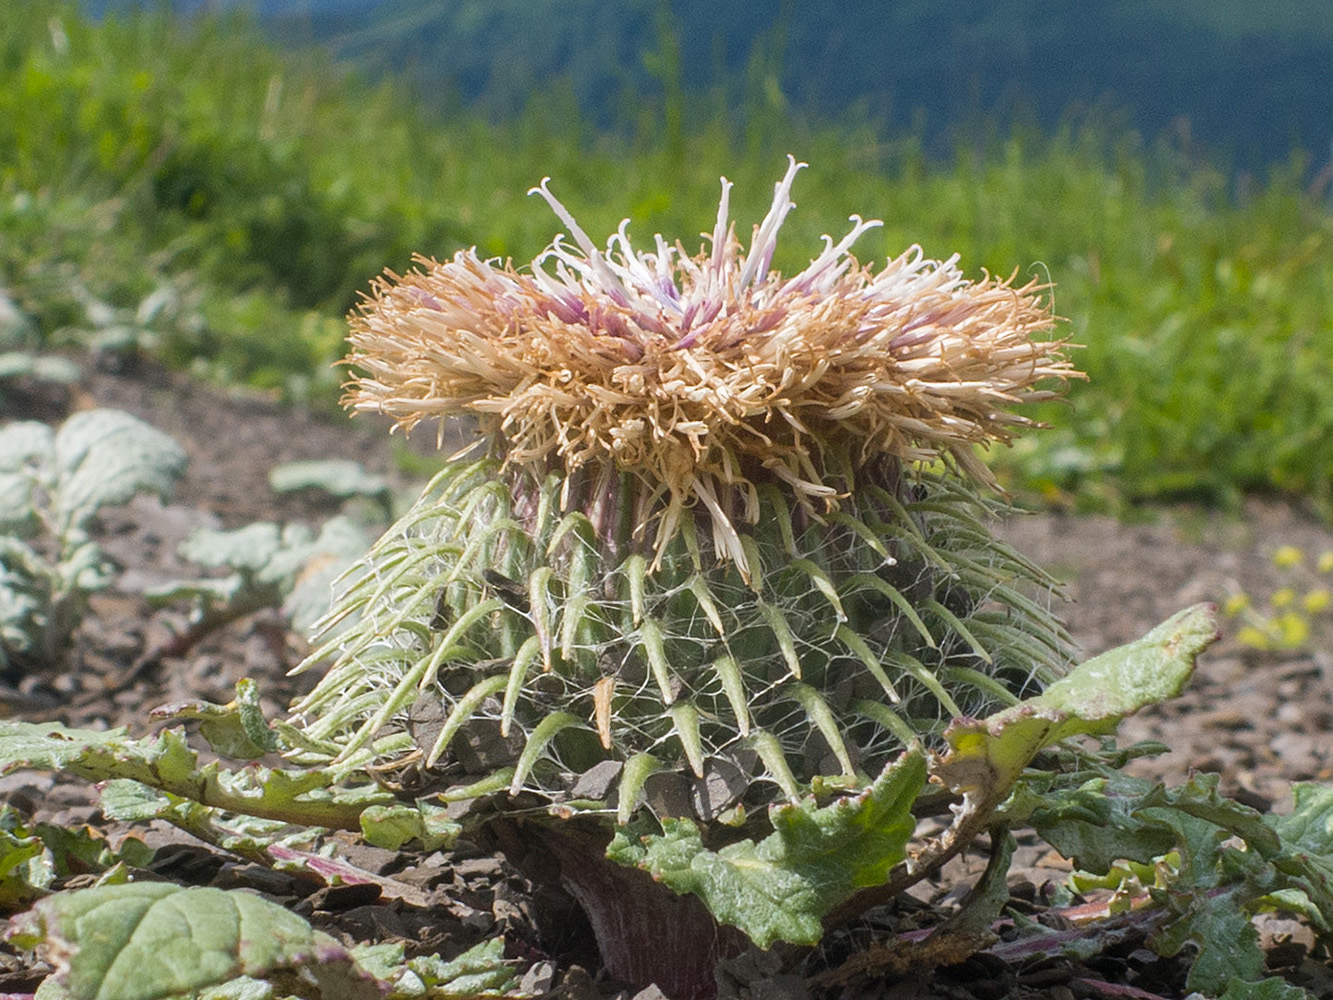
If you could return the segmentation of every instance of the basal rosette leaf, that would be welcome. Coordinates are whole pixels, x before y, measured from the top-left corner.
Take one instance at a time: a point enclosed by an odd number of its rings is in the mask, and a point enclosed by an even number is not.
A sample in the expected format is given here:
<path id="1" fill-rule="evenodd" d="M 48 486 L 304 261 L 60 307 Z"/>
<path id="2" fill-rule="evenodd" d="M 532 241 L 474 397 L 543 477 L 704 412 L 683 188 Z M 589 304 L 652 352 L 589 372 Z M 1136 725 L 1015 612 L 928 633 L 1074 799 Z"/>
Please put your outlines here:
<path id="1" fill-rule="evenodd" d="M 354 497 L 386 498 L 391 488 L 385 476 L 368 471 L 360 462 L 344 459 L 322 459 L 285 462 L 272 468 L 268 476 L 270 487 L 276 492 L 292 492 L 300 490 L 317 490 L 339 499 Z"/>
<path id="2" fill-rule="evenodd" d="M 316 536 L 305 526 L 256 522 L 234 530 L 198 529 L 181 543 L 179 555 L 206 568 L 230 570 L 226 576 L 176 580 L 150 590 L 147 596 L 158 604 L 184 599 L 195 604 L 198 619 L 221 621 L 265 607 L 279 605 L 291 617 L 294 628 L 303 632 L 329 611 L 335 580 L 368 548 L 370 541 L 360 526 L 350 517 L 341 514 L 324 522 Z"/>
<path id="3" fill-rule="evenodd" d="M 518 985 L 512 963 L 504 957 L 504 940 L 497 937 L 478 944 L 452 960 L 446 961 L 435 955 L 405 959 L 402 942 L 362 945 L 352 949 L 358 965 L 392 987 L 392 998 L 427 996 L 441 1000 L 487 996 L 503 996 L 513 993 Z"/>
<path id="4" fill-rule="evenodd" d="M 48 612 L 49 596 L 56 573 L 32 548 L 15 537 L 6 537 L 0 527 L 0 668 L 8 669 L 40 648 L 50 617 Z"/>
<path id="5" fill-rule="evenodd" d="M 178 552 L 185 559 L 209 569 L 225 568 L 256 576 L 260 575 L 278 550 L 293 539 L 284 538 L 282 526 L 269 522 L 253 522 L 237 529 L 225 530 L 203 528 L 195 530 L 179 545 Z M 308 530 L 301 526 L 292 526 L 302 543 L 308 540 Z"/>
<path id="6" fill-rule="evenodd" d="M 1056 851 L 1082 872 L 1105 874 L 1120 859 L 1145 865 L 1175 849 L 1176 837 L 1165 827 L 1147 824 L 1137 812 L 1145 795 L 1154 785 L 1146 779 L 1113 772 L 1091 778 L 1072 788 L 1062 787 L 1048 793 L 1032 791 L 1024 781 L 1004 808 L 1011 822 L 1033 825 Z"/>
<path id="7" fill-rule="evenodd" d="M 265 865 L 274 864 L 277 845 L 313 841 L 322 833 L 318 827 L 295 827 L 288 823 L 219 810 L 180 796 L 157 790 L 130 779 L 116 779 L 99 784 L 99 806 L 107 820 L 139 823 L 162 819 L 197 839 L 231 853 Z"/>
<path id="8" fill-rule="evenodd" d="M 757 843 L 748 839 L 712 852 L 704 847 L 699 827 L 690 820 L 664 820 L 662 835 L 650 834 L 634 840 L 622 831 L 608 849 L 608 856 L 623 865 L 640 867 L 677 892 L 697 894 L 719 922 L 738 927 L 762 948 L 781 940 L 812 946 L 822 934 L 821 917 L 857 889 L 881 883 L 902 858 L 916 823 L 910 808 L 926 782 L 926 754 L 917 747 L 907 751 L 864 792 L 818 808 L 812 800 L 770 807 L 769 815 L 775 832 Z"/>
<path id="9" fill-rule="evenodd" d="M 0 356 L 0 381 L 25 377 L 41 382 L 56 383 L 69 385 L 80 381 L 84 374 L 83 370 L 76 362 L 57 355 L 45 355 L 30 353 L 26 351 L 4 351 Z M 0 329 L 5 326 L 6 308 L 0 300 Z M 0 335 L 0 339 L 8 339 Z"/>
<path id="10" fill-rule="evenodd" d="M 355 1000 L 371 1000 L 382 995 L 376 984 L 357 968 L 350 954 L 337 942 L 285 908 L 247 891 L 180 887 L 166 883 L 128 883 L 59 894 L 47 898 L 11 921 L 7 939 L 21 948 L 43 947 L 55 967 L 56 982 L 72 1000 L 153 1000 L 190 993 L 243 976 L 261 978 L 282 969 L 309 967 L 320 981 L 326 995 Z"/>
<path id="11" fill-rule="evenodd" d="M 280 745 L 277 737 L 264 718 L 260 707 L 258 685 L 248 677 L 238 680 L 236 699 L 225 705 L 201 701 L 188 701 L 160 707 L 150 713 L 150 719 L 191 719 L 200 721 L 200 732 L 215 752 L 227 758 L 249 760 L 258 759 L 279 749 Z"/>
<path id="12" fill-rule="evenodd" d="M 40 522 L 36 507 L 36 494 L 41 486 L 41 461 L 53 448 L 54 434 L 47 425 L 34 421 L 17 421 L 0 430 L 0 531 L 26 537 L 35 531 Z"/>
<path id="13" fill-rule="evenodd" d="M 1305 904 L 1299 907 L 1326 934 L 1333 930 L 1333 786 L 1310 783 L 1300 783 L 1293 786 L 1294 806 L 1291 814 L 1263 817 L 1279 837 L 1284 851 L 1272 861 L 1287 881 L 1285 892 L 1304 896 Z"/>
<path id="14" fill-rule="evenodd" d="M 945 734 L 952 750 L 935 774 L 953 790 L 991 803 L 1002 800 L 1031 759 L 1043 748 L 1070 736 L 1111 732 L 1123 717 L 1179 694 L 1193 672 L 1196 657 L 1217 638 L 1216 609 L 1210 604 L 1199 604 L 1178 613 L 1137 640 L 1090 659 L 1035 697 L 981 720 L 956 722 Z"/>
<path id="15" fill-rule="evenodd" d="M 1135 641 L 1115 648 L 1085 662 L 1031 701 L 1034 706 L 1061 711 L 1090 723 L 1098 723 L 1101 730 L 1109 731 L 1119 719 L 1147 706 L 1178 695 L 1192 674 L 1196 657 L 1218 638 L 1216 606 L 1204 602 L 1180 611 Z"/>
<path id="16" fill-rule="evenodd" d="M 67 728 L 57 723 L 7 722 L 0 726 L 0 774 L 23 768 L 50 770 L 62 770 L 100 747 L 107 748 L 115 747 L 128 741 L 127 730 L 123 728 L 100 731 Z"/>
<path id="17" fill-rule="evenodd" d="M 1187 918 L 1174 923 L 1152 938 L 1151 945 L 1155 951 L 1168 957 L 1178 953 L 1183 944 L 1192 943 L 1197 950 L 1186 978 L 1186 986 L 1197 995 L 1213 996 L 1235 985 L 1254 982 L 1265 972 L 1264 953 L 1250 914 L 1243 909 L 1246 893 L 1239 889 L 1209 897 L 1206 903 L 1192 908 Z"/>
<path id="18" fill-rule="evenodd" d="M 36 422 L 20 422 L 0 430 L 0 666 L 24 668 L 57 660 L 86 609 L 88 595 L 109 585 L 112 571 L 100 547 L 88 538 L 88 526 L 101 507 L 123 504 L 145 490 L 165 497 L 186 465 L 186 454 L 166 435 L 126 412 L 111 410 L 76 412 L 55 432 Z M 32 547 L 24 544 L 22 538 L 33 539 Z"/>
<path id="19" fill-rule="evenodd" d="M 340 515 L 323 522 L 317 536 L 304 545 L 291 545 L 277 551 L 266 572 L 267 578 L 276 580 L 283 595 L 282 609 L 291 619 L 294 628 L 299 632 L 307 633 L 320 618 L 329 612 L 336 582 L 355 560 L 363 556 L 371 544 L 371 540 L 359 524 L 350 516 Z"/>
<path id="20" fill-rule="evenodd" d="M 1140 813 L 1149 824 L 1173 831 L 1180 859 L 1178 874 L 1156 895 L 1171 916 L 1150 938 L 1151 948 L 1169 958 L 1191 945 L 1195 953 L 1186 982 L 1189 989 L 1211 996 L 1219 994 L 1232 982 L 1257 980 L 1264 972 L 1264 957 L 1257 932 L 1251 921 L 1254 900 L 1272 885 L 1274 872 L 1264 861 L 1265 847 L 1275 844 L 1255 810 L 1224 798 L 1217 792 L 1217 776 L 1205 774 L 1173 790 L 1157 786 L 1145 796 Z M 1258 836 L 1247 851 L 1230 845 L 1233 827 L 1248 828 Z"/>
<path id="21" fill-rule="evenodd" d="M 339 829 L 360 830 L 359 814 L 369 805 L 392 803 L 392 796 L 374 786 L 337 787 L 337 777 L 327 769 L 283 769 L 252 766 L 230 771 L 217 762 L 200 765 L 182 730 L 169 728 L 153 739 L 134 740 L 123 729 L 100 732 L 68 729 L 56 723 L 41 724 L 10 722 L 0 724 L 0 774 L 24 768 L 67 772 L 95 783 L 125 778 L 203 805 L 253 816 Z"/>
<path id="22" fill-rule="evenodd" d="M 1225 992 L 1220 995 L 1219 1000 L 1312 1000 L 1312 994 L 1283 978 L 1274 976 L 1255 982 L 1237 980 L 1230 983 Z"/>
<path id="23" fill-rule="evenodd" d="M 80 527 L 102 507 L 126 503 L 139 493 L 149 491 L 161 496 L 169 495 L 188 458 L 172 438 L 123 410 L 98 409 L 74 414 L 61 427 L 53 439 L 56 475 L 55 506 L 64 530 Z"/>
<path id="24" fill-rule="evenodd" d="M 1297 850 L 1328 858 L 1333 858 L 1333 786 L 1314 783 L 1298 783 L 1293 786 L 1294 804 L 1291 814 L 1265 817 L 1284 843 Z"/>
<path id="25" fill-rule="evenodd" d="M 1188 942 L 1198 950 L 1186 982 L 1191 989 L 1213 995 L 1261 985 L 1255 982 L 1264 971 L 1263 954 L 1251 918 L 1261 911 L 1281 909 L 1303 914 L 1325 934 L 1333 914 L 1333 856 L 1320 851 L 1330 817 L 1329 791 L 1314 785 L 1298 786 L 1296 809 L 1289 816 L 1271 817 L 1220 795 L 1218 775 L 1200 775 L 1179 788 L 1154 787 L 1144 798 L 1140 814 L 1149 821 L 1174 830 L 1180 847 L 1181 872 L 1162 896 L 1173 917 L 1149 943 L 1162 954 L 1172 955 Z"/>
<path id="26" fill-rule="evenodd" d="M 450 819 L 445 808 L 422 802 L 415 805 L 401 803 L 392 805 L 373 805 L 366 808 L 360 815 L 361 831 L 367 842 L 375 846 L 396 851 L 410 841 L 416 840 L 428 851 L 452 846 L 462 831 L 461 825 Z"/>
<path id="27" fill-rule="evenodd" d="M 37 836 L 21 836 L 8 830 L 0 830 L 0 909 L 10 911 L 27 904 L 47 891 L 55 875 L 53 864 L 44 844 Z"/>
<path id="28" fill-rule="evenodd" d="M 1187 986 L 1210 996 L 1304 996 L 1280 992 L 1276 980 L 1255 981 L 1263 974 L 1263 953 L 1251 919 L 1256 913 L 1278 910 L 1301 914 L 1322 934 L 1333 922 L 1333 788 L 1312 784 L 1296 785 L 1294 810 L 1287 815 L 1266 815 L 1220 794 L 1218 775 L 1198 775 L 1176 788 L 1120 774 L 1109 774 L 1072 789 L 1037 790 L 1023 787 L 1008 808 L 1010 822 L 1026 820 L 1054 847 L 1078 867 L 1101 873 L 1121 858 L 1147 863 L 1170 853 L 1173 866 L 1165 885 L 1152 889 L 1152 898 L 1166 912 L 1149 943 L 1160 954 L 1172 956 L 1187 948 L 1194 955 Z"/>

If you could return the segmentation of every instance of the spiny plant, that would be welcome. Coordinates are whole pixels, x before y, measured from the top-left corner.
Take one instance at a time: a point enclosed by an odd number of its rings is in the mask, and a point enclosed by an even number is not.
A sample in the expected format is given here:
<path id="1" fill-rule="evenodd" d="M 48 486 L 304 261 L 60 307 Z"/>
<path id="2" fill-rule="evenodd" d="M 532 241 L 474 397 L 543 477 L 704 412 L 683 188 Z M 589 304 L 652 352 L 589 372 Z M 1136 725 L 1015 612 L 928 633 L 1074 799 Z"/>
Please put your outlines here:
<path id="1" fill-rule="evenodd" d="M 798 169 L 794 159 L 746 253 L 729 222 L 726 182 L 710 244 L 694 257 L 658 238 L 655 253 L 635 252 L 623 225 L 603 254 L 543 184 L 538 191 L 574 235 L 577 251 L 558 237 L 526 272 L 481 261 L 472 250 L 379 285 L 353 322 L 351 408 L 391 414 L 405 430 L 430 417 L 474 416 L 481 454 L 451 459 L 411 512 L 379 541 L 327 622 L 333 636 L 308 662 L 337 658 L 321 685 L 296 708 L 310 738 L 342 759 L 393 760 L 415 750 L 428 766 L 460 764 L 450 745 L 466 730 L 490 725 L 508 750 L 505 785 L 555 795 L 602 758 L 626 762 L 616 809 L 625 822 L 649 773 L 673 769 L 703 780 L 713 761 L 726 760 L 754 778 L 744 804 L 796 797 L 814 779 L 858 788 L 907 742 L 937 737 L 944 721 L 1010 703 L 1058 676 L 1067 660 L 1066 634 L 1044 607 L 1053 581 L 992 536 L 986 522 L 1002 508 L 973 446 L 1008 437 L 1029 422 L 1005 407 L 1053 394 L 1048 384 L 1072 374 L 1057 342 L 1034 339 L 1053 325 L 1037 284 L 965 280 L 952 261 L 931 262 L 915 247 L 876 273 L 849 256 L 852 243 L 876 224 L 854 216 L 852 230 L 790 279 L 768 269 Z M 396 725 L 423 695 L 442 701 L 449 721 L 427 746 Z"/>
<path id="2" fill-rule="evenodd" d="M 388 414 L 406 431 L 428 418 L 473 417 L 476 447 L 449 460 L 408 515 L 385 534 L 351 577 L 306 667 L 334 658 L 325 678 L 294 710 L 312 760 L 384 768 L 417 762 L 454 784 L 531 793 L 571 810 L 629 821 L 646 800 L 656 816 L 765 827 L 755 808 L 817 792 L 861 792 L 910 745 L 939 745 L 947 721 L 1002 709 L 1058 679 L 1069 661 L 1066 633 L 1047 609 L 1054 581 L 993 536 L 987 522 L 1007 508 L 974 450 L 1031 424 L 1010 406 L 1051 397 L 1074 372 L 1050 332 L 1054 321 L 1037 282 L 963 278 L 954 259 L 933 262 L 914 247 L 876 272 L 850 255 L 855 240 L 878 223 L 853 216 L 851 230 L 790 278 L 769 269 L 800 165 L 793 159 L 746 251 L 729 220 L 726 180 L 712 235 L 696 256 L 658 236 L 652 253 L 633 249 L 624 223 L 601 252 L 543 182 L 537 189 L 568 229 L 525 271 L 481 260 L 473 250 L 380 283 L 352 321 L 350 407 Z"/>

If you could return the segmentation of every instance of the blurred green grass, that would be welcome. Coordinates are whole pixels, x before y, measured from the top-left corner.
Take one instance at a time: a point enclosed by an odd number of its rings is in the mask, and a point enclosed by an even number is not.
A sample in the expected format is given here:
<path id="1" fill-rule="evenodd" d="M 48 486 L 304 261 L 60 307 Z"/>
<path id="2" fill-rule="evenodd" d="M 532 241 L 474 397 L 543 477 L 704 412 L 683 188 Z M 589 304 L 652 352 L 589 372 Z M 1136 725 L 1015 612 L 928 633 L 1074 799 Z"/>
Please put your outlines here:
<path id="1" fill-rule="evenodd" d="M 493 122 L 443 93 L 429 109 L 413 103 L 398 84 L 362 81 L 315 51 L 278 51 L 243 17 L 198 17 L 185 24 L 151 13 L 88 23 L 66 4 L 33 0 L 0 21 L 0 287 L 32 321 L 10 338 L 28 349 L 85 344 L 113 324 L 139 330 L 141 346 L 181 368 L 328 406 L 336 397 L 344 313 L 380 270 L 408 268 L 414 251 L 442 257 L 473 243 L 485 254 L 529 260 L 561 226 L 527 190 L 544 176 L 593 237 L 612 232 L 624 215 L 641 243 L 658 231 L 687 244 L 713 224 L 720 174 L 737 182 L 731 206 L 742 227 L 762 216 L 789 151 L 807 162 L 776 266 L 798 269 L 854 211 L 886 222 L 857 246 L 861 259 L 882 259 L 918 242 L 935 258 L 958 252 L 968 273 L 1034 274 L 1054 282 L 1054 304 L 1091 380 L 1041 412 L 1054 426 L 994 455 L 1007 483 L 1052 502 L 1088 506 L 1188 499 L 1227 504 L 1254 490 L 1297 495 L 1333 510 L 1333 234 L 1328 178 L 1295 155 L 1264 177 L 1230 176 L 1183 142 L 1141 140 L 1106 112 L 1072 117 L 1051 135 L 1020 126 L 998 135 L 979 122 L 960 139 L 950 160 L 927 157 L 916 135 L 888 135 L 871 120 L 812 121 L 791 110 L 756 78 L 742 122 L 732 121 L 723 102 L 683 92 L 671 72 L 670 36 L 661 41 L 662 94 L 645 94 L 613 134 L 586 127 L 568 87 L 552 86 L 517 115 Z"/>

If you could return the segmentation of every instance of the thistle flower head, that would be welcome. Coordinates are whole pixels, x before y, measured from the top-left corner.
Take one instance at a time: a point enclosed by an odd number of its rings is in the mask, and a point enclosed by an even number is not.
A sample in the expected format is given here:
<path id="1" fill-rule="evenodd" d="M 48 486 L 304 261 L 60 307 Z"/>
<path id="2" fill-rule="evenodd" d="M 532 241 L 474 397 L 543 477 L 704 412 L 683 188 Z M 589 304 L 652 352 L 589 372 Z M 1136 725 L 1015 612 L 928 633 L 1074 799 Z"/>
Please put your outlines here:
<path id="1" fill-rule="evenodd" d="M 991 480 L 973 445 L 1008 439 L 1030 420 L 1005 408 L 1054 394 L 1041 384 L 1073 374 L 1057 342 L 1034 339 L 1054 324 L 1038 283 L 964 279 L 956 260 L 931 261 L 915 246 L 877 271 L 850 255 L 853 242 L 880 223 L 851 216 L 852 229 L 790 278 L 770 269 L 780 228 L 793 206 L 791 187 L 802 164 L 792 160 L 767 214 L 744 249 L 728 216 L 730 184 L 724 178 L 715 227 L 697 256 L 657 236 L 652 251 L 634 250 L 624 222 L 600 251 L 544 182 L 532 191 L 543 197 L 568 229 L 573 246 L 561 235 L 523 271 L 461 251 L 445 264 L 423 259 L 417 272 L 382 279 L 352 321 L 350 364 L 357 370 L 345 401 L 355 410 L 387 413 L 406 430 L 427 418 L 471 413 L 508 466 L 572 472 L 589 465 L 633 474 L 659 497 L 656 548 L 670 539 L 684 507 L 703 505 L 712 520 L 716 552 L 746 570 L 733 522 L 757 518 L 756 484 L 782 480 L 803 503 L 833 506 L 850 484 L 844 462 L 833 475 L 830 453 L 850 455 L 854 471 L 886 457 L 909 463 L 948 458 L 981 482 Z"/>
<path id="2" fill-rule="evenodd" d="M 726 180 L 714 228 L 695 257 L 658 237 L 651 252 L 634 251 L 625 225 L 599 250 L 543 182 L 537 189 L 567 228 L 527 269 L 481 260 L 473 250 L 380 283 L 352 323 L 352 407 L 391 414 L 407 430 L 427 417 L 476 416 L 491 453 L 477 461 L 451 460 L 349 575 L 306 666 L 334 658 L 326 677 L 293 710 L 311 749 L 352 767 L 370 759 L 396 767 L 416 757 L 470 794 L 496 780 L 564 803 L 588 800 L 627 823 L 658 770 L 672 787 L 705 789 L 711 768 L 735 776 L 725 797 L 669 806 L 710 821 L 722 810 L 797 799 L 817 782 L 858 789 L 906 744 L 938 738 L 948 720 L 1006 703 L 1062 674 L 1069 638 L 1043 604 L 1055 582 L 991 535 L 987 521 L 1005 507 L 984 490 L 989 475 L 972 450 L 1030 422 L 1008 407 L 1045 396 L 1072 372 L 1055 341 L 1037 339 L 1054 323 L 1036 283 L 964 279 L 954 260 L 928 261 L 918 247 L 874 270 L 851 257 L 852 243 L 875 224 L 853 216 L 851 230 L 790 278 L 770 268 L 799 165 L 793 160 L 745 249 L 730 224 Z M 586 794 L 579 777 L 606 760 L 620 765 L 618 786 Z M 446 714 L 437 733 L 413 721 L 419 698 Z"/>

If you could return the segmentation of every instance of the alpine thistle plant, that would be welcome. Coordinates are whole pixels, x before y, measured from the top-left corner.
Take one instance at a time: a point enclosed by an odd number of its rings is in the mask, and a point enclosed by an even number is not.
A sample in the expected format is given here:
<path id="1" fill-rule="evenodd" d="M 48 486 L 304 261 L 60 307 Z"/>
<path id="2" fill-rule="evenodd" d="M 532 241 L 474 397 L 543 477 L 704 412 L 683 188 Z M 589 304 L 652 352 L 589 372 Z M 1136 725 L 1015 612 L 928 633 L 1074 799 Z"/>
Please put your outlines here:
<path id="1" fill-rule="evenodd" d="M 975 450 L 1033 425 L 1012 407 L 1052 396 L 1072 374 L 1040 284 L 963 277 L 956 260 L 932 261 L 916 246 L 876 270 L 850 255 L 854 241 L 880 223 L 851 216 L 851 230 L 791 277 L 769 269 L 800 165 L 793 160 L 745 248 L 730 222 L 725 178 L 714 229 L 697 255 L 658 236 L 651 252 L 633 248 L 624 222 L 601 251 L 543 182 L 537 189 L 567 229 L 527 269 L 480 259 L 474 249 L 379 281 L 351 322 L 349 407 L 391 416 L 405 432 L 426 420 L 471 417 L 478 443 L 449 461 L 407 516 L 385 534 L 349 579 L 310 663 L 333 659 L 331 670 L 294 711 L 308 753 L 353 767 L 422 764 L 460 799 L 503 791 L 556 808 L 630 821 L 647 798 L 655 815 L 762 825 L 764 804 L 861 791 L 909 744 L 936 744 L 948 720 L 1003 708 L 1060 676 L 1068 662 L 1067 636 L 1046 608 L 1053 581 L 994 537 L 989 522 L 1007 508 Z M 611 781 L 584 780 L 597 764 Z M 655 782 L 680 794 L 650 796 Z"/>

